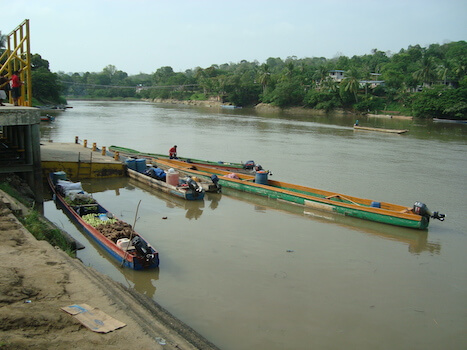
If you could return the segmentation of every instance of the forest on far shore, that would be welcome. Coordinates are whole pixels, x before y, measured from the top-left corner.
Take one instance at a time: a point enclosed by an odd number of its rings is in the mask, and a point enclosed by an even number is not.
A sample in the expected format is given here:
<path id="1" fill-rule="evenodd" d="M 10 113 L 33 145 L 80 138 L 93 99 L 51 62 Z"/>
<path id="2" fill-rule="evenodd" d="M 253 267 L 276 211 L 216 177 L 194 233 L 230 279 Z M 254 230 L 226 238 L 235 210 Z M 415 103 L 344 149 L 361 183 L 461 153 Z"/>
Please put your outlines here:
<path id="1" fill-rule="evenodd" d="M 169 66 L 157 68 L 153 74 L 142 73 L 130 76 L 113 65 L 108 65 L 100 72 L 53 73 L 49 71 L 48 62 L 37 54 L 33 55 L 33 95 L 39 103 L 58 103 L 65 98 L 126 99 L 133 98 L 140 99 L 215 100 L 238 106 L 253 106 L 261 102 L 282 108 L 301 107 L 330 111 L 340 109 L 356 112 L 368 112 L 393 111 L 422 118 L 467 119 L 467 42 L 460 41 L 443 44 L 432 44 L 427 47 L 415 45 L 391 54 L 375 49 L 369 54 L 351 57 L 341 56 L 330 59 L 322 57 L 305 58 L 289 57 L 285 59 L 269 58 L 263 63 L 245 61 L 215 65 L 205 68 L 198 67 L 177 73 Z"/>

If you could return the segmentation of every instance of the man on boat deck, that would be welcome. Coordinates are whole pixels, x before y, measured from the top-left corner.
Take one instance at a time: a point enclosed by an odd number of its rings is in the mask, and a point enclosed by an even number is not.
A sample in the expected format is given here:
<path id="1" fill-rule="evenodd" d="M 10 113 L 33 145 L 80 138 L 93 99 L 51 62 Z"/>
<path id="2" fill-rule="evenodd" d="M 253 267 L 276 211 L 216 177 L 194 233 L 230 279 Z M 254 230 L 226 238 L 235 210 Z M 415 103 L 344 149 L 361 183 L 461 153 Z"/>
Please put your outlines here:
<path id="1" fill-rule="evenodd" d="M 174 145 L 169 151 L 169 155 L 170 159 L 178 159 L 177 156 L 177 145 Z"/>

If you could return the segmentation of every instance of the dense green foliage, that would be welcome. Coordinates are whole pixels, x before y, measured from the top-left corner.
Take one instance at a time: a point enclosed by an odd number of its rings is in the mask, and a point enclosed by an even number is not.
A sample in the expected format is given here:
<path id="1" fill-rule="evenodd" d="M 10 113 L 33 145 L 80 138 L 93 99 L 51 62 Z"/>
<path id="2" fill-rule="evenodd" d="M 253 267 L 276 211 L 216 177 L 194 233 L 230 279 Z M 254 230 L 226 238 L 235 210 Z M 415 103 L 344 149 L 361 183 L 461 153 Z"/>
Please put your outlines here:
<path id="1" fill-rule="evenodd" d="M 441 45 L 433 44 L 426 48 L 415 45 L 391 54 L 374 49 L 371 54 L 349 57 L 343 56 L 327 59 L 322 57 L 306 58 L 289 57 L 284 60 L 277 58 L 270 58 L 264 63 L 244 61 L 201 68 L 190 69 L 183 72 L 174 72 L 171 67 L 160 67 L 154 73 L 129 76 L 110 64 L 99 73 L 57 73 L 67 96 L 102 98 L 133 98 L 194 100 L 206 98 L 242 106 L 254 105 L 262 102 L 281 107 L 297 106 L 327 110 L 339 108 L 362 112 L 397 111 L 423 117 L 466 118 L 467 91 L 465 80 L 467 68 L 467 42 L 460 41 Z M 344 79 L 340 81 L 333 80 L 328 73 L 333 70 L 345 71 Z"/>
<path id="2" fill-rule="evenodd" d="M 64 104 L 66 101 L 61 95 L 63 87 L 61 85 L 58 80 L 58 75 L 50 71 L 48 61 L 43 59 L 38 53 L 31 56 L 31 68 L 32 90 L 32 95 L 35 101 L 39 102 L 39 104 Z"/>

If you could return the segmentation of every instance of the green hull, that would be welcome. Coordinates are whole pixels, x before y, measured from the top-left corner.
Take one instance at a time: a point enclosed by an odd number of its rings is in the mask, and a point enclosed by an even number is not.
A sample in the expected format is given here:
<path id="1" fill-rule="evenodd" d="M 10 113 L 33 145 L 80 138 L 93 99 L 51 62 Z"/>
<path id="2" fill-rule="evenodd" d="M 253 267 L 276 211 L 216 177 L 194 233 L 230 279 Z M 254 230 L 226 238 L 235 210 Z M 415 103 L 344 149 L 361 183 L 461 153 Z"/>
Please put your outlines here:
<path id="1" fill-rule="evenodd" d="M 294 203 L 310 207 L 316 209 L 324 210 L 352 217 L 403 227 L 418 229 L 426 229 L 429 224 L 429 218 L 413 214 L 414 220 L 402 217 L 399 213 L 382 209 L 372 208 L 369 206 L 356 205 L 352 206 L 349 201 L 334 201 L 324 200 L 324 197 L 310 192 L 300 191 L 293 192 L 292 189 L 276 187 L 268 185 L 261 185 L 251 182 L 241 181 L 233 181 L 225 177 L 219 176 L 219 182 L 222 186 L 270 198 Z M 209 179 L 211 174 L 207 172 L 203 174 L 197 171 L 190 171 L 190 169 L 180 169 L 182 171 Z"/>

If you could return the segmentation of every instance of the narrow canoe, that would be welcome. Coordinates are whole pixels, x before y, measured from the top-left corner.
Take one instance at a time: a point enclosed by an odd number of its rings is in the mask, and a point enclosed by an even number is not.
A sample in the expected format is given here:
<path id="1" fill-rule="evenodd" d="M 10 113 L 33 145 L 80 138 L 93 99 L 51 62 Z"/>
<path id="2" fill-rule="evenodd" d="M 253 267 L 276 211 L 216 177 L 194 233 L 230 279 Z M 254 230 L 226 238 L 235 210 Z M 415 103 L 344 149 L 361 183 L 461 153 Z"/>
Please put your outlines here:
<path id="1" fill-rule="evenodd" d="M 408 130 L 402 129 L 386 129 L 380 128 L 366 127 L 354 125 L 354 129 L 356 130 L 375 131 L 380 132 L 391 133 L 402 134 L 408 132 Z"/>
<path id="2" fill-rule="evenodd" d="M 97 202 L 91 204 L 79 205 L 70 204 L 60 187 L 60 182 L 59 177 L 64 176 L 62 171 L 57 177 L 57 173 L 50 173 L 48 177 L 48 182 L 56 201 L 62 208 L 66 215 L 118 263 L 135 270 L 154 268 L 159 266 L 159 254 L 142 236 L 133 230 L 129 236 L 112 239 L 108 237 L 100 231 L 100 226 L 94 226 L 83 219 L 83 215 L 94 214 L 98 217 L 107 218 L 116 218 Z M 118 244 L 125 241 L 126 245 Z M 116 219 L 122 223 L 125 222 Z"/>
<path id="3" fill-rule="evenodd" d="M 168 183 L 164 181 L 156 179 L 134 170 L 128 168 L 127 170 L 129 177 L 134 179 L 160 191 L 167 193 L 186 200 L 203 200 L 205 194 L 205 190 L 196 183 L 200 188 L 193 188 L 188 185 L 189 184 L 176 186 Z"/>
<path id="4" fill-rule="evenodd" d="M 192 164 L 209 166 L 217 168 L 226 170 L 230 170 L 240 172 L 251 173 L 253 168 L 257 165 L 253 161 L 249 161 L 245 163 L 225 162 L 220 161 L 218 162 L 182 157 L 178 157 L 178 160 L 186 162 Z M 109 147 L 109 151 L 114 152 L 118 152 L 121 156 L 150 159 L 154 158 L 159 159 L 169 159 L 168 155 L 153 153 L 147 153 L 128 148 L 113 145 Z"/>
<path id="5" fill-rule="evenodd" d="M 194 176 L 203 177 L 209 177 L 213 174 L 217 175 L 221 185 L 227 187 L 271 198 L 294 203 L 315 209 L 337 213 L 367 220 L 399 226 L 420 229 L 428 228 L 430 218 L 444 219 L 444 214 L 430 212 L 423 203 L 416 202 L 412 208 L 400 205 L 360 198 L 288 183 L 272 180 L 267 180 L 267 184 L 256 183 L 254 175 L 236 174 L 236 178 L 228 178 L 229 172 L 223 171 L 201 166 L 195 166 L 174 160 L 154 160 L 154 162 L 190 173 Z"/>

